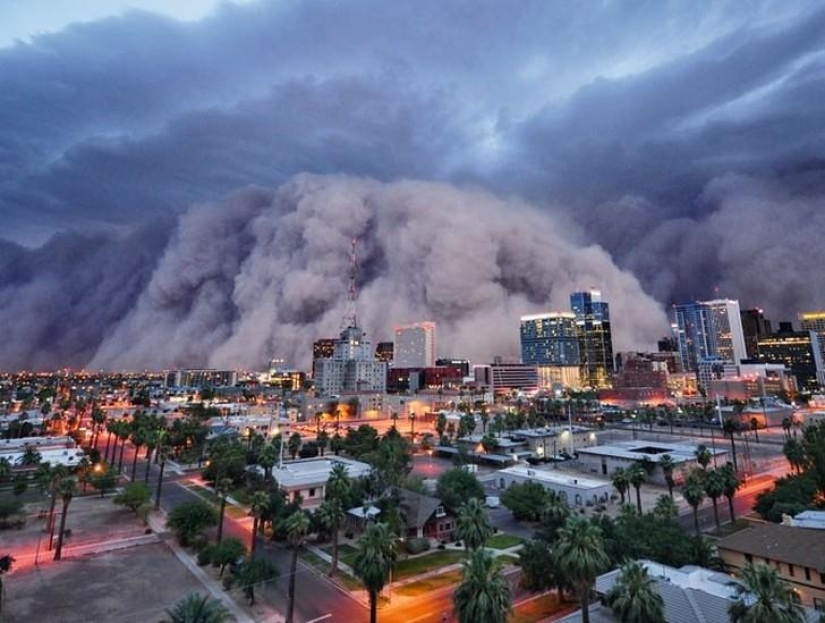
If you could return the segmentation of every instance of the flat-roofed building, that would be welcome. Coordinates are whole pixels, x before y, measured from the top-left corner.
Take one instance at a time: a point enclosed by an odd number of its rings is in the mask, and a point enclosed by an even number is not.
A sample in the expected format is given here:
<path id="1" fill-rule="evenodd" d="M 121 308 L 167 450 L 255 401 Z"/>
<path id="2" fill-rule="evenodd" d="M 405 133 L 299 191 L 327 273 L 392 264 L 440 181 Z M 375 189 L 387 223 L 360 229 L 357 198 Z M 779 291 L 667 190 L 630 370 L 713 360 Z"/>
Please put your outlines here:
<path id="1" fill-rule="evenodd" d="M 500 489 L 506 489 L 515 484 L 523 484 L 527 482 L 534 482 L 542 485 L 545 489 L 554 491 L 572 507 L 594 506 L 608 502 L 614 489 L 611 481 L 586 478 L 566 472 L 517 465 L 496 471 L 495 482 Z"/>
<path id="2" fill-rule="evenodd" d="M 272 474 L 279 486 L 286 494 L 289 500 L 293 502 L 298 496 L 302 499 L 304 508 L 311 508 L 321 504 L 325 498 L 327 481 L 335 464 L 343 464 L 347 470 L 347 475 L 351 480 L 366 476 L 371 472 L 371 465 L 342 457 L 322 457 L 288 462 L 273 468 Z"/>

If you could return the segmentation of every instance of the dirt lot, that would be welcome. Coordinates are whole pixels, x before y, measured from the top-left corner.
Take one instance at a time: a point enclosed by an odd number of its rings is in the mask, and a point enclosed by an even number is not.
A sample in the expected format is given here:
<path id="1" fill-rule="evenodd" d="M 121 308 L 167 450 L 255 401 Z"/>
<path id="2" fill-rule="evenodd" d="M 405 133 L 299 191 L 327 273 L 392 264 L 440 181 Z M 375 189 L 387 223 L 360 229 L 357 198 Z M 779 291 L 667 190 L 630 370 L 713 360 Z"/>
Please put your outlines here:
<path id="1" fill-rule="evenodd" d="M 206 594 L 205 588 L 178 560 L 172 552 L 161 542 L 98 555 L 67 560 L 62 562 L 13 572 L 5 576 L 4 621 L 11 623 L 85 623 L 89 621 L 129 623 L 139 621 L 143 623 L 160 621 L 165 614 L 165 610 L 192 591 Z"/>

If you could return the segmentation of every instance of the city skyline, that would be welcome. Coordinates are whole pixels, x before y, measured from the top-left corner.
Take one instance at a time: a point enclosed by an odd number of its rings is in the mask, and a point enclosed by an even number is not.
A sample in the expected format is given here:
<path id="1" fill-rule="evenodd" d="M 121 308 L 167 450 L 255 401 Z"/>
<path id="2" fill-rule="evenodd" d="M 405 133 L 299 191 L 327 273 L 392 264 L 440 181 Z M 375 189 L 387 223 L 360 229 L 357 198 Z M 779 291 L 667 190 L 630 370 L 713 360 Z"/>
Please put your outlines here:
<path id="1" fill-rule="evenodd" d="M 478 360 L 518 353 L 518 335 L 499 330 L 505 319 L 565 307 L 568 293 L 596 286 L 612 302 L 614 350 L 647 349 L 668 330 L 670 304 L 724 294 L 779 320 L 825 306 L 825 284 L 819 279 L 822 191 L 819 74 L 825 10 L 811 2 L 714 3 L 705 7 L 609 5 L 418 3 L 413 11 L 369 0 L 350 3 L 188 2 L 171 7 L 153 0 L 85 3 L 72 12 L 42 0 L 11 8 L 0 32 L 0 79 L 3 83 L 0 184 L 0 368 L 158 368 L 176 364 L 242 367 L 277 355 L 306 362 L 306 344 L 336 332 L 345 307 L 348 245 L 359 238 L 359 321 L 372 336 L 385 338 L 396 322 L 425 317 L 439 324 L 443 349 Z"/>

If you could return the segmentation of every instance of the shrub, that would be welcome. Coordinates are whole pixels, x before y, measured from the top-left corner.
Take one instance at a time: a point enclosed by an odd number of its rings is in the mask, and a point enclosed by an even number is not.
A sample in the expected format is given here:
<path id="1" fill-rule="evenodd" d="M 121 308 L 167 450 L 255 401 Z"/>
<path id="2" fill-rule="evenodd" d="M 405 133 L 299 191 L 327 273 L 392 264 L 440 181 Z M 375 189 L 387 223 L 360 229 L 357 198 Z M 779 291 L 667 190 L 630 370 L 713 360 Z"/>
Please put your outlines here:
<path id="1" fill-rule="evenodd" d="M 410 554 L 419 554 L 426 551 L 430 550 L 430 543 L 428 539 L 424 538 L 414 538 L 406 541 L 405 545 L 406 551 Z"/>
<path id="2" fill-rule="evenodd" d="M 204 566 L 212 562 L 212 554 L 214 550 L 214 546 L 207 546 L 200 550 L 197 555 L 197 564 L 200 566 Z"/>

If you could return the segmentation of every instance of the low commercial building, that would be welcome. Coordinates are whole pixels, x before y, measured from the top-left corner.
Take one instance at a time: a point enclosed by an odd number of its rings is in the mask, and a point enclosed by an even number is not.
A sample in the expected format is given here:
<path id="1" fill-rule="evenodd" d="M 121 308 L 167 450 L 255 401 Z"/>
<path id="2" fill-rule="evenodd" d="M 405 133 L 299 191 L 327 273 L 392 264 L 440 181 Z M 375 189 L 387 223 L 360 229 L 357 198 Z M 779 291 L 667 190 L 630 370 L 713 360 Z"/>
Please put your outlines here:
<path id="1" fill-rule="evenodd" d="M 592 506 L 607 503 L 614 489 L 611 481 L 583 478 L 572 474 L 551 469 L 540 469 L 518 465 L 497 471 L 495 482 L 500 489 L 506 489 L 515 484 L 523 484 L 527 482 L 534 482 L 542 485 L 545 489 L 554 491 L 572 507 Z"/>
<path id="2" fill-rule="evenodd" d="M 325 486 L 335 464 L 342 464 L 346 467 L 348 478 L 354 479 L 366 476 L 370 473 L 371 468 L 368 464 L 353 460 L 340 457 L 325 457 L 294 461 L 272 468 L 272 474 L 279 486 L 286 494 L 290 501 L 300 497 L 303 501 L 304 508 L 311 508 L 321 504 L 325 498 Z"/>
<path id="3" fill-rule="evenodd" d="M 508 436 L 514 441 L 523 442 L 532 455 L 540 459 L 554 457 L 564 454 L 571 455 L 583 448 L 591 447 L 597 445 L 597 433 L 590 429 L 578 426 L 550 426 L 541 428 L 516 430 Z"/>
<path id="4" fill-rule="evenodd" d="M 820 530 L 766 523 L 733 534 L 719 540 L 715 543 L 719 555 L 729 570 L 735 572 L 743 568 L 748 564 L 766 564 L 775 568 L 779 573 L 783 580 L 790 584 L 802 604 L 818 610 L 825 610 L 825 538 Z"/>
<path id="5" fill-rule="evenodd" d="M 696 457 L 697 445 L 644 440 L 619 442 L 587 448 L 583 448 L 578 451 L 578 462 L 583 471 L 599 474 L 603 476 L 611 476 L 618 467 L 626 468 L 635 462 L 648 462 L 652 467 L 648 477 L 650 482 L 665 485 L 666 481 L 659 464 L 663 455 L 669 455 L 675 464 L 673 476 L 678 485 L 682 476 L 682 472 L 686 472 L 697 465 Z M 718 446 L 714 449 L 710 444 L 708 450 L 714 458 L 714 464 L 721 466 L 726 462 L 727 450 Z"/>

